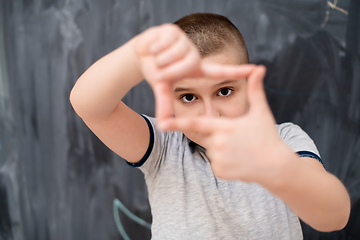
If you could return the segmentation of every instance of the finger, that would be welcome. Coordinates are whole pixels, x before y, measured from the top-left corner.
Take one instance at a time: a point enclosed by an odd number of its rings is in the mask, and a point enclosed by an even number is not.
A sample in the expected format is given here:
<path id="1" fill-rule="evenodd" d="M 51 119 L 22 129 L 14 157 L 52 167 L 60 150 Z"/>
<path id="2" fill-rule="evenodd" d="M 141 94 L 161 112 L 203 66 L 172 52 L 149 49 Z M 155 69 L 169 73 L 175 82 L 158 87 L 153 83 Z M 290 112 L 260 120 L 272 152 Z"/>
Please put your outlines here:
<path id="1" fill-rule="evenodd" d="M 190 40 L 185 36 L 178 38 L 176 42 L 172 44 L 169 48 L 162 52 L 158 55 L 155 58 L 156 63 L 159 68 L 165 67 L 165 66 L 177 61 L 181 59 L 189 52 L 191 45 Z"/>
<path id="2" fill-rule="evenodd" d="M 221 120 L 217 118 L 207 118 L 203 117 L 193 118 L 175 118 L 177 117 L 173 118 L 165 119 L 158 124 L 161 129 L 165 131 L 180 131 L 184 132 L 189 131 L 206 134 L 210 134 L 214 132 L 215 128 L 216 130 L 218 125 L 219 127 L 221 124 L 220 122 Z"/>
<path id="3" fill-rule="evenodd" d="M 137 54 L 142 55 L 142 56 L 151 54 L 150 49 L 152 45 L 156 42 L 160 36 L 160 31 L 159 27 L 153 27 L 149 29 L 148 29 L 136 37 L 135 45 L 135 49 L 137 53 Z"/>
<path id="4" fill-rule="evenodd" d="M 156 42 L 151 45 L 150 49 L 151 53 L 153 54 L 157 54 L 172 45 L 181 35 L 182 31 L 180 28 L 173 24 L 165 24 L 161 26 L 160 25 L 161 31 L 162 31 L 160 36 Z"/>
<path id="5" fill-rule="evenodd" d="M 201 68 L 202 71 L 204 76 L 207 77 L 214 79 L 234 79 L 232 80 L 243 78 L 247 78 L 255 68 L 257 66 L 253 64 L 231 65 L 226 65 L 211 63 L 202 63 Z"/>
<path id="6" fill-rule="evenodd" d="M 170 118 L 173 116 L 172 97 L 172 85 L 168 83 L 164 82 L 158 82 L 153 86 L 153 90 L 155 97 L 155 105 L 156 103 L 155 110 L 155 114 L 157 119 L 161 121 L 161 120 L 165 119 Z"/>
<path id="7" fill-rule="evenodd" d="M 180 80 L 184 78 L 188 78 L 200 76 L 200 68 L 201 60 L 200 53 L 195 49 L 191 49 L 183 58 L 173 63 L 161 71 L 161 79 L 165 81 L 169 81 L 170 80 L 173 82 Z"/>
<path id="8" fill-rule="evenodd" d="M 257 109 L 262 111 L 269 108 L 263 83 L 266 72 L 266 68 L 263 66 L 257 66 L 249 77 L 248 80 L 248 97 L 250 108 L 250 112 L 251 110 L 255 110 Z"/>

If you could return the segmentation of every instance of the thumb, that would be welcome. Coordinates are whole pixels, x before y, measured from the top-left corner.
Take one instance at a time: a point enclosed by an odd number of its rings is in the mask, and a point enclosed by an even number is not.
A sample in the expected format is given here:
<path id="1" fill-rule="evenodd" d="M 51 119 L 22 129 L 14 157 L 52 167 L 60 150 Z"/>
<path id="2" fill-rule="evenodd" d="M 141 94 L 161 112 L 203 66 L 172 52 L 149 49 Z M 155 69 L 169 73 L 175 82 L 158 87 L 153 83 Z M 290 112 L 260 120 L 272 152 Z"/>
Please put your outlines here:
<path id="1" fill-rule="evenodd" d="M 171 84 L 168 83 L 163 81 L 158 81 L 160 82 L 155 83 L 153 87 L 153 91 L 155 96 L 155 112 L 156 118 L 160 121 L 165 119 L 170 118 L 173 116 L 172 95 L 171 88 L 172 88 Z"/>
<path id="2" fill-rule="evenodd" d="M 263 83 L 266 72 L 266 68 L 263 66 L 257 66 L 252 72 L 249 77 L 248 80 L 248 99 L 250 107 L 250 111 L 258 110 L 263 111 L 269 109 Z"/>

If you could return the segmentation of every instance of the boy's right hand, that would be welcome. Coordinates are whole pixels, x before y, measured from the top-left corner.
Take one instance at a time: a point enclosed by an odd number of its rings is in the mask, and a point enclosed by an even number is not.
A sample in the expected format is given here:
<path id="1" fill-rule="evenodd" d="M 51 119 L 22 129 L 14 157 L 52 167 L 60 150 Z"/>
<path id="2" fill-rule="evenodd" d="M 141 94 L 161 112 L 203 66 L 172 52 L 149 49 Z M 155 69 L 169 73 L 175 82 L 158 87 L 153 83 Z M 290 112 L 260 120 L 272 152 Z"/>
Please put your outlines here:
<path id="1" fill-rule="evenodd" d="M 254 65 L 234 66 L 217 64 L 203 63 L 199 51 L 185 33 L 177 25 L 171 24 L 165 24 L 148 29 L 136 37 L 134 46 L 136 55 L 140 66 L 140 70 L 144 78 L 148 81 L 154 92 L 156 103 L 156 117 L 159 122 L 173 116 L 172 103 L 172 87 L 173 83 L 185 78 L 206 77 L 214 79 L 237 79 L 247 77 L 254 68 Z"/>
<path id="2" fill-rule="evenodd" d="M 195 46 L 183 31 L 177 26 L 173 24 L 164 24 L 164 25 L 153 27 L 138 35 L 135 44 L 135 52 L 137 56 L 143 76 L 148 82 L 153 89 L 156 100 L 156 116 L 159 120 L 173 116 L 171 101 L 172 96 L 171 95 L 172 91 L 171 87 L 173 82 L 185 78 L 200 76 L 201 60 L 200 54 Z"/>

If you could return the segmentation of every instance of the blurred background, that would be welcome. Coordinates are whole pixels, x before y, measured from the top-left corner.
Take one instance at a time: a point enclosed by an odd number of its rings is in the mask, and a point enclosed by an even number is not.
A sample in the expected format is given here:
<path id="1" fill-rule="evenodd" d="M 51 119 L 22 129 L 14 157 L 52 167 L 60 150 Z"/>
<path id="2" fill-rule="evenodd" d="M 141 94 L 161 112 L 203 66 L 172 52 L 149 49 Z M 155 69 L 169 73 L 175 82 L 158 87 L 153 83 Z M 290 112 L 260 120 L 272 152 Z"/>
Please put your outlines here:
<path id="1" fill-rule="evenodd" d="M 346 186 L 351 196 L 352 208 L 350 220 L 345 229 L 330 233 L 320 233 L 303 224 L 304 239 L 360 239 L 360 0 L 354 0 L 190 0 L 0 0 L 0 240 L 37 240 L 122 239 L 114 220 L 113 211 L 113 200 L 117 197 L 132 213 L 151 223 L 151 216 L 144 177 L 140 171 L 130 167 L 98 140 L 75 113 L 69 102 L 69 94 L 77 78 L 94 62 L 149 27 L 167 22 L 173 22 L 185 15 L 196 12 L 211 12 L 226 15 L 243 33 L 249 52 L 251 62 L 265 65 L 268 69 L 265 84 L 268 100 L 278 122 L 291 121 L 301 126 L 315 141 L 327 170 L 337 176 Z M 125 95 L 124 102 L 138 112 L 153 116 L 155 111 L 152 90 L 143 82 Z M 125 230 L 131 239 L 150 239 L 150 231 L 118 211 Z"/>

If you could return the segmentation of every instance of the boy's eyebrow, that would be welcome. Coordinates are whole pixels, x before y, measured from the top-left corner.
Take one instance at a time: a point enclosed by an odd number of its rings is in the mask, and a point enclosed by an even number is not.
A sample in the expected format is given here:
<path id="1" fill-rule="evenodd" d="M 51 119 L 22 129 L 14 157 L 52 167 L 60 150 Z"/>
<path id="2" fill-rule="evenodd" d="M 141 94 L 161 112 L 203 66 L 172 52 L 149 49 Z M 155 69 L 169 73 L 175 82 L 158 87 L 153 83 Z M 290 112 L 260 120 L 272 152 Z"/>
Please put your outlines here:
<path id="1" fill-rule="evenodd" d="M 180 87 L 176 87 L 174 91 L 175 92 L 190 92 L 194 89 L 190 88 Z M 236 82 L 237 81 L 239 80 L 227 80 L 222 82 L 221 82 L 215 85 L 214 84 L 214 88 L 216 88 L 220 86 Z"/>
<path id="2" fill-rule="evenodd" d="M 217 87 L 228 84 L 233 83 L 239 80 L 227 80 L 222 82 L 221 82 L 215 85 L 215 87 Z"/>
<path id="3" fill-rule="evenodd" d="M 193 89 L 189 88 L 186 88 L 178 87 L 176 88 L 175 88 L 174 92 L 189 92 Z"/>

